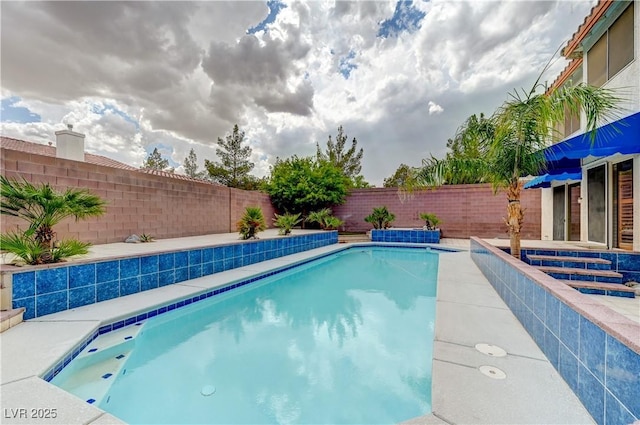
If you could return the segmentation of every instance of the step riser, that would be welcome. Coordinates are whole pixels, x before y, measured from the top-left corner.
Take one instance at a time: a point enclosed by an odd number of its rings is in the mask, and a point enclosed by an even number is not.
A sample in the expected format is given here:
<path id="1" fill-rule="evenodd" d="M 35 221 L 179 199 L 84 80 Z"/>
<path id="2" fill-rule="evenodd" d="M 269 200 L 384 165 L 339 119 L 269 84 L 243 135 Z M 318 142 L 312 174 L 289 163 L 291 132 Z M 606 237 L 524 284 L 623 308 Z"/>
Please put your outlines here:
<path id="1" fill-rule="evenodd" d="M 535 266 L 563 267 L 568 268 L 576 268 L 592 270 L 606 271 L 611 270 L 611 264 L 588 263 L 577 261 L 566 261 L 534 260 L 530 260 L 530 265 Z"/>
<path id="2" fill-rule="evenodd" d="M 607 277 L 587 275 L 581 275 L 565 273 L 546 273 L 549 275 L 557 279 L 564 280 L 571 280 L 593 282 L 609 283 L 618 284 L 623 284 L 621 277 Z"/>
<path id="3" fill-rule="evenodd" d="M 603 295 L 620 297 L 627 298 L 635 298 L 635 294 L 632 292 L 627 292 L 610 290 L 606 290 L 591 288 L 575 288 L 580 292 L 584 294 L 588 294 Z"/>

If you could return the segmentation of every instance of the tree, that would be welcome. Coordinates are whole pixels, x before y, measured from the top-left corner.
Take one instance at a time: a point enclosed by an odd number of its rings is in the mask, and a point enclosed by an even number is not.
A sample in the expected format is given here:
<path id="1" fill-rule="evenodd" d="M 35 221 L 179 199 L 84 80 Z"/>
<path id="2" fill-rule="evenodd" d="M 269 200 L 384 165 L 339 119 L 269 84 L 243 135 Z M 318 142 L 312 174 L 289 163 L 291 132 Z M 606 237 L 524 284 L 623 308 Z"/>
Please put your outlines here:
<path id="1" fill-rule="evenodd" d="M 327 144 L 327 151 L 324 153 L 317 142 L 317 152 L 316 157 L 318 161 L 327 161 L 340 169 L 347 180 L 350 187 L 369 187 L 369 184 L 359 175 L 361 171 L 361 163 L 363 155 L 363 149 L 357 150 L 357 141 L 354 136 L 351 147 L 345 152 L 346 143 L 348 137 L 343 131 L 343 127 L 339 125 L 335 143 L 333 141 L 330 134 Z"/>
<path id="2" fill-rule="evenodd" d="M 447 146 L 450 150 L 446 156 L 447 159 L 456 158 L 476 158 L 483 155 L 483 141 L 492 137 L 494 130 L 492 121 L 486 118 L 483 112 L 479 117 L 475 114 L 471 115 L 457 131 L 453 139 L 447 140 Z"/>
<path id="3" fill-rule="evenodd" d="M 239 130 L 238 126 L 236 123 L 231 134 L 227 134 L 224 140 L 218 137 L 218 143 L 220 147 L 216 149 L 216 153 L 222 162 L 213 162 L 205 159 L 205 166 L 211 179 L 228 187 L 243 188 L 251 179 L 249 172 L 254 168 L 254 164 L 249 161 L 252 151 L 251 146 L 242 146 L 244 141 L 245 133 Z"/>
<path id="4" fill-rule="evenodd" d="M 147 169 L 172 172 L 175 170 L 169 167 L 169 163 L 168 159 L 164 159 L 156 147 L 148 156 L 144 162 L 142 168 Z"/>
<path id="5" fill-rule="evenodd" d="M 473 184 L 486 182 L 490 180 L 486 151 L 489 141 L 493 139 L 495 132 L 494 124 L 481 113 L 479 118 L 473 113 L 458 129 L 454 138 L 448 140 L 447 146 L 450 150 L 442 160 L 432 156 L 422 161 L 422 165 L 417 174 L 417 179 L 431 186 L 446 184 Z"/>
<path id="6" fill-rule="evenodd" d="M 183 164 L 185 171 L 186 175 L 192 178 L 196 178 L 201 179 L 205 177 L 204 175 L 205 173 L 201 171 L 198 171 L 197 156 L 193 148 L 192 148 L 187 156 L 184 160 Z"/>
<path id="7" fill-rule="evenodd" d="M 417 168 L 409 166 L 405 164 L 401 164 L 392 176 L 384 179 L 383 183 L 383 187 L 404 187 L 408 185 L 410 181 L 414 178 Z"/>
<path id="8" fill-rule="evenodd" d="M 0 213 L 25 220 L 29 225 L 26 231 L 19 233 L 9 233 L 1 235 L 0 244 L 3 250 L 10 252 L 22 258 L 29 264 L 39 264 L 57 262 L 67 257 L 87 253 L 89 244 L 73 240 L 65 240 L 54 243 L 55 233 L 52 228 L 61 221 L 68 217 L 73 217 L 77 220 L 93 216 L 101 216 L 104 212 L 105 202 L 100 198 L 83 189 L 68 188 L 65 192 L 55 191 L 48 182 L 36 186 L 26 180 L 19 181 L 0 176 Z"/>
<path id="9" fill-rule="evenodd" d="M 564 119 L 566 111 L 572 114 L 582 110 L 587 119 L 587 130 L 594 138 L 598 123 L 615 117 L 619 100 L 611 90 L 582 84 L 561 87 L 548 90 L 540 83 L 541 75 L 529 91 L 516 91 L 510 94 L 509 98 L 490 118 L 491 137 L 479 139 L 479 151 L 482 155 L 477 158 L 447 158 L 431 169 L 423 168 L 419 177 L 422 185 L 438 185 L 445 181 L 445 171 L 455 169 L 461 172 L 470 172 L 475 167 L 483 170 L 496 191 L 500 188 L 505 188 L 508 201 L 506 223 L 510 239 L 511 255 L 520 259 L 520 232 L 525 215 L 520 203 L 522 187 L 521 177 L 540 174 L 546 167 L 546 161 L 542 150 L 546 147 L 548 138 L 555 132 L 553 126 Z"/>
<path id="10" fill-rule="evenodd" d="M 270 177 L 265 185 L 265 189 L 270 196 L 273 204 L 279 211 L 292 214 L 299 213 L 306 219 L 309 212 L 314 211 L 344 203 L 347 192 L 346 182 L 340 169 L 326 161 L 318 161 L 311 157 L 298 157 L 294 155 L 286 160 L 277 159 L 275 164 L 271 169 Z"/>

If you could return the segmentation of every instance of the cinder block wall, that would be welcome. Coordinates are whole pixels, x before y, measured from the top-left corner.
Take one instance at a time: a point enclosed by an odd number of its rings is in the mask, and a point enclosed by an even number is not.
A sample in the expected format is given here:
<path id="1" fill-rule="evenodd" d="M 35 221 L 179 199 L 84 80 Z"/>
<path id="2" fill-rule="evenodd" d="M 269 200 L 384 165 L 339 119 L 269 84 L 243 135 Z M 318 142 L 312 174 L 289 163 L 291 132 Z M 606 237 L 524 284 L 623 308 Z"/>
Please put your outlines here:
<path id="1" fill-rule="evenodd" d="M 109 202 L 104 216 L 76 222 L 71 218 L 55 227 L 58 238 L 73 237 L 96 244 L 109 243 L 122 241 L 132 233 L 146 233 L 158 238 L 168 238 L 208 234 L 236 232 L 236 225 L 246 206 L 258 206 L 262 208 L 268 227 L 273 227 L 274 209 L 267 194 L 261 192 L 238 190 L 216 185 L 154 175 L 5 149 L 0 149 L 0 172 L 8 177 L 23 177 L 32 182 L 48 182 L 59 189 L 74 187 L 87 188 Z M 376 207 L 386 205 L 396 216 L 395 227 L 422 227 L 424 223 L 418 218 L 421 212 L 433 212 L 440 218 L 443 237 L 466 238 L 471 236 L 507 238 L 506 227 L 503 221 L 506 211 L 506 199 L 504 193 L 493 194 L 491 185 L 474 185 L 446 186 L 431 190 L 417 191 L 410 195 L 401 195 L 396 188 L 361 189 L 352 191 L 343 205 L 334 208 L 334 214 L 345 221 L 344 231 L 367 231 L 372 227 L 363 220 Z M 522 202 L 526 211 L 522 238 L 539 239 L 541 234 L 540 190 L 523 190 Z M 2 215 L 0 225 L 3 232 L 20 226 L 24 229 L 25 223 Z"/>
<path id="2" fill-rule="evenodd" d="M 108 202 L 105 215 L 77 222 L 73 219 L 67 219 L 54 228 L 58 238 L 73 237 L 96 244 L 119 242 L 134 233 L 145 233 L 158 238 L 168 238 L 197 235 L 233 232 L 245 206 L 254 205 L 262 207 L 268 226 L 272 227 L 273 208 L 268 196 L 262 193 L 238 190 L 216 185 L 154 175 L 47 156 L 31 154 L 5 149 L 0 149 L 0 173 L 8 177 L 22 177 L 34 183 L 48 182 L 58 189 L 63 190 L 70 187 L 86 188 Z M 20 227 L 25 228 L 25 222 L 2 215 L 0 223 L 3 232 Z"/>
<path id="3" fill-rule="evenodd" d="M 456 238 L 468 238 L 472 236 L 487 238 L 508 238 L 503 218 L 506 214 L 507 202 L 505 193 L 501 192 L 494 195 L 491 185 L 487 184 L 476 185 L 467 185 L 445 186 L 434 189 L 417 191 L 410 195 L 401 195 L 397 188 L 381 188 L 353 190 L 344 204 L 333 208 L 334 215 L 345 221 L 345 231 L 367 231 L 372 228 L 370 224 L 365 222 L 364 218 L 371 213 L 374 207 L 386 206 L 396 217 L 393 227 L 422 227 L 425 223 L 418 218 L 421 212 L 435 213 L 443 221 L 440 225 L 443 237 Z M 522 239 L 539 239 L 541 234 L 541 205 L 539 188 L 522 191 L 522 205 L 526 209 Z"/>

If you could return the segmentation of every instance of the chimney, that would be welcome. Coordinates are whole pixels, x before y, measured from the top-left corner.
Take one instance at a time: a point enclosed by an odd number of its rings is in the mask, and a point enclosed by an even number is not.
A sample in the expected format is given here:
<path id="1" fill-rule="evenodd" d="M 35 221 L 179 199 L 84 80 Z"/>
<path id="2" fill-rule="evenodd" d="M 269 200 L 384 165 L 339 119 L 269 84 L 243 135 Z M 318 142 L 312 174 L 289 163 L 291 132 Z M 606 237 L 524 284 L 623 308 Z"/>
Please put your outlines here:
<path id="1" fill-rule="evenodd" d="M 56 139 L 56 157 L 78 161 L 84 161 L 84 143 L 85 135 L 83 134 L 72 131 L 73 127 L 71 124 L 67 124 L 67 130 L 55 131 Z"/>

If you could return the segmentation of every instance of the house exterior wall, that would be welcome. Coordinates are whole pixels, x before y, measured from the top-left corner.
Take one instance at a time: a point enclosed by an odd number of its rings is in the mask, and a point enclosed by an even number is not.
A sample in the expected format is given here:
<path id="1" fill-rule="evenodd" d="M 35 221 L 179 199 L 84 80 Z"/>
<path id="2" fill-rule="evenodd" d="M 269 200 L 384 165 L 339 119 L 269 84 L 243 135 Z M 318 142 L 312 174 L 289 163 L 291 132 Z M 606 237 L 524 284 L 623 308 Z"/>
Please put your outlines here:
<path id="1" fill-rule="evenodd" d="M 494 195 L 491 185 L 485 184 L 467 185 L 444 186 L 431 190 L 416 191 L 411 195 L 401 195 L 397 188 L 354 189 L 347 198 L 345 204 L 333 208 L 333 214 L 345 222 L 344 229 L 350 231 L 368 231 L 373 227 L 363 219 L 372 212 L 374 207 L 386 206 L 396 217 L 393 226 L 397 228 L 421 228 L 426 223 L 418 218 L 420 213 L 428 212 L 436 214 L 442 221 L 439 226 L 444 238 L 468 238 L 472 236 L 487 238 L 508 238 L 503 218 L 506 214 L 507 203 L 505 194 L 501 192 Z M 541 215 L 540 189 L 522 191 L 522 203 L 525 210 L 525 218 L 522 239 L 541 239 L 540 222 Z"/>
<path id="2" fill-rule="evenodd" d="M 157 238 L 170 238 L 196 235 L 235 232 L 237 222 L 246 206 L 261 206 L 268 226 L 272 227 L 273 208 L 268 195 L 258 192 L 243 191 L 216 185 L 154 175 L 47 156 L 31 154 L 7 149 L 0 149 L 0 173 L 8 177 L 24 178 L 34 183 L 47 182 L 58 189 L 63 190 L 70 187 L 85 188 L 107 201 L 106 214 L 77 222 L 73 219 L 67 219 L 54 227 L 58 239 L 69 237 L 96 244 L 121 242 L 131 234 L 145 233 Z M 3 232 L 14 229 L 18 226 L 24 227 L 24 221 L 2 215 L 0 225 Z"/>
<path id="3" fill-rule="evenodd" d="M 589 241 L 589 232 L 587 184 L 587 170 L 593 166 L 607 164 L 607 187 L 607 245 L 611 246 L 614 229 L 612 217 L 613 211 L 613 190 L 612 165 L 625 159 L 633 158 L 633 170 L 634 212 L 635 217 L 639 217 L 640 207 L 640 155 L 626 156 L 615 155 L 610 157 L 603 158 L 587 163 L 583 162 L 582 173 L 580 216 L 580 241 Z M 602 85 L 602 87 L 614 90 L 616 95 L 622 99 L 619 105 L 621 118 L 640 111 L 640 51 L 640 2 L 634 0 L 634 59 Z M 542 189 L 543 207 L 542 219 L 543 239 L 547 228 L 553 228 L 553 205 L 545 203 L 545 198 L 554 192 L 552 188 Z M 585 53 L 583 58 L 582 67 L 583 83 L 588 83 L 588 66 L 589 56 L 587 52 L 598 39 L 599 35 L 594 34 L 590 39 L 581 41 Z M 635 219 L 634 225 L 633 251 L 640 251 L 640 219 Z M 581 133 L 586 132 L 586 120 L 584 112 L 581 121 Z M 613 24 L 616 17 L 610 19 L 609 25 Z M 608 28 L 603 26 L 599 32 L 604 32 Z"/>

